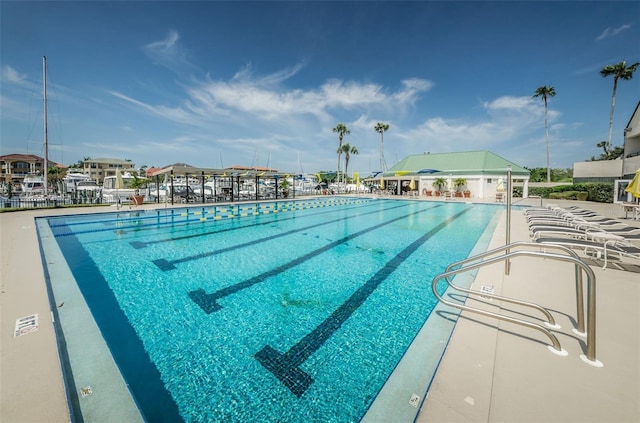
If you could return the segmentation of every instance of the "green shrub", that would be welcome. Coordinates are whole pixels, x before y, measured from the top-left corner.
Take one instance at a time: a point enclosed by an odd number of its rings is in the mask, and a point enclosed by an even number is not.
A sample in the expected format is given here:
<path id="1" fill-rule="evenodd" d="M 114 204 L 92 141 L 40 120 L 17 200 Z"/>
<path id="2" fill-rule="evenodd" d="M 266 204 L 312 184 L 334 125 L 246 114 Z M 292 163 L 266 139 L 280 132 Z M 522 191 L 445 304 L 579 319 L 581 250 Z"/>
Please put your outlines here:
<path id="1" fill-rule="evenodd" d="M 549 198 L 552 199 L 574 200 L 577 198 L 578 191 L 563 191 L 559 192 L 553 192 L 549 194 Z"/>
<path id="2" fill-rule="evenodd" d="M 582 201 L 586 201 L 588 197 L 588 192 L 578 192 L 576 195 L 577 200 Z"/>
<path id="3" fill-rule="evenodd" d="M 614 187 L 612 183 L 580 183 L 580 184 L 556 186 L 557 187 L 529 187 L 529 196 L 539 196 L 543 198 L 554 199 L 576 199 L 578 193 L 587 193 L 587 197 L 589 201 L 604 203 L 612 203 L 613 199 Z M 519 188 L 514 188 L 514 195 L 516 195 L 516 189 L 521 197 L 523 191 Z"/>

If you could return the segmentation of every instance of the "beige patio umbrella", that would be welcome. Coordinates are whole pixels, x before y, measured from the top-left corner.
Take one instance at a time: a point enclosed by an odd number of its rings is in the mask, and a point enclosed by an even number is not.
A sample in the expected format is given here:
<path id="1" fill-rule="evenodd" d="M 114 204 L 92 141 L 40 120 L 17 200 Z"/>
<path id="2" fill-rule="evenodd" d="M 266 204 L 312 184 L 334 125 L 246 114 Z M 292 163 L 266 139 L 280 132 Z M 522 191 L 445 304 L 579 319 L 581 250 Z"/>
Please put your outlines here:
<path id="1" fill-rule="evenodd" d="M 504 180 L 503 178 L 499 178 L 496 187 L 496 191 L 499 192 L 503 192 L 504 190 Z"/>
<path id="2" fill-rule="evenodd" d="M 382 191 L 385 187 L 384 180 L 381 174 L 380 183 L 380 188 Z"/>
<path id="3" fill-rule="evenodd" d="M 640 198 L 640 170 L 639 168 L 636 172 L 634 177 L 630 184 L 626 187 L 625 192 L 631 193 L 633 197 L 638 198 Z"/>
<path id="4" fill-rule="evenodd" d="M 117 190 L 125 188 L 124 187 L 123 180 L 120 168 L 116 168 L 116 174 L 115 172 L 116 180 L 116 188 Z"/>
<path id="5" fill-rule="evenodd" d="M 412 177 L 410 183 L 409 182 L 409 187 L 411 190 L 415 190 L 416 188 L 416 183 L 414 177 Z"/>

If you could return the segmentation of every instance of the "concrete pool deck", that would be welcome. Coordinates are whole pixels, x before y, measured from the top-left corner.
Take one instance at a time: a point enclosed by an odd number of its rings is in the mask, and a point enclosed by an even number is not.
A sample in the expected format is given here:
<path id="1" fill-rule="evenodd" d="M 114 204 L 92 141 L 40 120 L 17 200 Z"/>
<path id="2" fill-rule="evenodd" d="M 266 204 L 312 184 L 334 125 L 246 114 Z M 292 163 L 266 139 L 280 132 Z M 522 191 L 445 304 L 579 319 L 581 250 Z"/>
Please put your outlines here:
<path id="1" fill-rule="evenodd" d="M 591 266 L 597 276 L 597 357 L 605 366 L 598 368 L 584 363 L 579 357 L 584 351 L 584 342 L 570 330 L 576 313 L 572 265 L 548 260 L 517 259 L 512 262 L 510 276 L 504 277 L 504 266 L 488 266 L 478 273 L 474 287 L 493 286 L 496 293 L 538 303 L 550 309 L 562 328 L 554 332 L 569 355 L 562 358 L 549 352 L 547 339 L 540 332 L 465 312 L 460 317 L 426 399 L 421 406 L 417 422 L 587 421 L 628 422 L 640 420 L 640 273 Z M 71 420 L 64 384 L 34 219 L 39 216 L 115 211 L 113 206 L 95 209 L 62 209 L 25 211 L 0 214 L 1 337 L 0 342 L 0 422 L 63 422 Z M 625 215 L 620 206 L 585 202 L 544 201 L 560 205 L 577 205 L 610 217 L 620 218 Z M 513 210 L 511 241 L 528 241 L 529 237 L 522 211 Z M 14 338 L 15 320 L 38 313 L 38 330 Z M 505 244 L 504 217 L 493 235 L 491 247 Z M 505 305 L 501 308 L 533 321 L 539 320 L 537 314 Z M 640 222 L 626 219 L 624 223 L 640 227 Z M 486 307 L 500 308 L 498 301 Z M 540 200 L 530 200 L 530 205 L 539 205 Z M 425 392 L 416 392 L 421 398 Z"/>

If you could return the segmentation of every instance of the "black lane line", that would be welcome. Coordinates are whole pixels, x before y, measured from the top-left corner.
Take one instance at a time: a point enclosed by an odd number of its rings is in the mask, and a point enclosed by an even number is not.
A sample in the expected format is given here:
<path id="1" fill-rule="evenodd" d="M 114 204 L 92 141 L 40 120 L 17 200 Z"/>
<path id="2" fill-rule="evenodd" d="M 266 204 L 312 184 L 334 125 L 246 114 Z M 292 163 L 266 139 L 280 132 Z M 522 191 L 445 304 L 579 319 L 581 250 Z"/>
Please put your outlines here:
<path id="1" fill-rule="evenodd" d="M 183 421 L 173 397 L 166 388 L 156 364 L 152 361 L 141 340 L 124 311 L 110 286 L 91 256 L 76 236 L 66 236 L 56 240 L 84 298 L 114 359 L 122 373 L 124 379 L 134 398 L 136 405 L 140 408 L 145 422 L 166 422 L 171 423 Z M 76 422 L 93 420 L 79 413 L 74 416 Z"/>
<path id="2" fill-rule="evenodd" d="M 130 245 L 136 249 L 140 249 L 150 245 L 167 242 L 171 242 L 215 234 L 240 229 L 248 228 L 273 224 L 273 220 L 265 222 L 254 223 L 242 226 L 223 228 L 196 234 L 186 235 L 183 236 L 166 238 L 158 240 L 145 242 L 139 241 L 131 241 Z M 325 210 L 314 213 L 277 219 L 280 222 L 291 220 L 315 216 L 334 212 L 333 208 L 328 210 Z M 345 209 L 348 210 L 361 207 L 361 204 L 352 206 Z M 364 203 L 367 204 L 375 205 L 375 203 Z M 339 204 L 342 205 L 349 205 L 347 204 Z"/>
<path id="3" fill-rule="evenodd" d="M 446 220 L 426 233 L 403 250 L 391 260 L 352 295 L 323 322 L 296 344 L 283 354 L 268 345 L 264 347 L 254 355 L 262 366 L 268 370 L 286 386 L 297 397 L 301 397 L 313 382 L 313 378 L 298 366 L 303 363 L 329 339 L 354 312 L 392 272 L 424 243 L 435 234 L 447 226 L 459 217 L 471 209 L 467 208 Z"/>
<path id="4" fill-rule="evenodd" d="M 151 261 L 155 264 L 163 271 L 167 271 L 175 269 L 175 264 L 186 262 L 216 255 L 233 250 L 255 245 L 261 243 L 300 232 L 309 230 L 318 227 L 354 218 L 371 214 L 376 214 L 380 212 L 380 209 L 352 216 L 346 218 L 342 217 L 297 229 L 292 230 L 239 244 L 221 249 L 216 250 L 182 258 L 173 260 L 159 259 Z M 388 208 L 384 210 L 391 210 L 402 207 L 406 207 L 409 206 L 404 204 L 402 205 Z M 230 230 L 235 228 L 231 228 L 220 231 Z M 271 221 L 268 223 L 271 224 L 275 222 Z"/>
<path id="5" fill-rule="evenodd" d="M 441 206 L 435 206 L 430 208 L 410 213 L 378 224 L 349 235 L 297 258 L 289 262 L 254 277 L 219 290 L 208 295 L 202 288 L 188 292 L 189 297 L 208 314 L 219 310 L 223 307 L 218 304 L 217 300 L 252 286 L 302 263 L 336 247 L 347 242 L 352 239 L 390 224 L 397 221 L 405 219 L 410 216 L 416 215 L 433 209 Z"/>

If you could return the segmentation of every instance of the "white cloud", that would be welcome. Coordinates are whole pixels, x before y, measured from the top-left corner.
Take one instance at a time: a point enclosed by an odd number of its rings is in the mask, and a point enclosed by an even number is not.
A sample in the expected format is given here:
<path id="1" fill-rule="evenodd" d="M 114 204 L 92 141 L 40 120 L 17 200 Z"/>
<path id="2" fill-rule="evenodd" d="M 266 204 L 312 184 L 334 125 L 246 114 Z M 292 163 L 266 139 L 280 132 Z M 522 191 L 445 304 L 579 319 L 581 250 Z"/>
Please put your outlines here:
<path id="1" fill-rule="evenodd" d="M 166 40 L 161 41 L 153 42 L 145 46 L 150 50 L 169 51 L 176 46 L 176 44 L 179 39 L 179 35 L 176 30 L 171 30 L 167 36 Z"/>
<path id="2" fill-rule="evenodd" d="M 619 34 L 619 33 L 623 31 L 631 28 L 631 24 L 624 24 L 616 28 L 608 27 L 596 38 L 596 41 L 600 41 L 609 38 L 613 37 Z"/>
<path id="3" fill-rule="evenodd" d="M 438 116 L 429 118 L 413 128 L 399 133 L 390 132 L 385 138 L 385 143 L 397 149 L 400 157 L 425 151 L 437 152 L 456 151 L 491 150 L 512 160 L 522 155 L 536 164 L 544 159 L 543 155 L 545 142 L 544 131 L 544 107 L 542 102 L 528 97 L 503 96 L 482 104 L 487 115 L 473 118 L 447 119 Z M 552 143 L 557 131 L 564 130 L 564 125 L 555 122 L 562 115 L 551 108 L 548 114 Z"/>
<path id="4" fill-rule="evenodd" d="M 171 108 L 163 106 L 152 106 L 115 91 L 108 91 L 110 94 L 144 110 L 151 113 L 177 122 L 194 124 L 195 122 L 188 113 L 184 112 L 181 108 Z"/>
<path id="5" fill-rule="evenodd" d="M 401 105 L 413 105 L 421 93 L 429 91 L 434 85 L 431 81 L 426 80 L 417 78 L 414 78 L 401 81 L 404 88 L 393 96 L 397 103 Z"/>
<path id="6" fill-rule="evenodd" d="M 8 65 L 4 65 L 2 68 L 2 81 L 6 83 L 14 84 L 23 86 L 27 85 L 27 75 L 20 73 L 12 67 Z"/>
<path id="7" fill-rule="evenodd" d="M 226 165 L 250 162 L 255 155 L 261 155 L 256 165 L 269 165 L 288 170 L 296 168 L 297 154 L 301 153 L 306 167 L 313 169 L 334 169 L 336 157 L 332 154 L 337 145 L 337 139 L 330 129 L 338 122 L 345 122 L 352 132 L 345 140 L 359 149 L 360 154 L 352 159 L 350 170 L 364 172 L 372 166 L 376 169 L 379 158 L 379 135 L 372 129 L 377 121 L 391 124 L 390 132 L 385 133 L 385 157 L 389 167 L 406 155 L 424 151 L 439 152 L 450 151 L 491 150 L 512 160 L 526 158 L 524 165 L 544 163 L 544 102 L 529 96 L 503 96 L 479 104 L 484 112 L 479 116 L 450 119 L 436 115 L 428 117 L 417 123 L 407 120 L 402 110 L 411 106 L 433 87 L 432 81 L 416 78 L 400 81 L 397 90 L 375 83 L 332 79 L 310 89 L 288 88 L 283 82 L 304 68 L 301 64 L 264 76 L 253 76 L 250 65 L 246 65 L 229 80 L 213 80 L 209 78 L 184 85 L 184 99 L 173 105 L 150 104 L 113 90 L 112 95 L 144 113 L 184 125 L 174 132 L 188 137 L 183 140 L 167 135 L 165 147 L 159 139 L 139 146 L 159 151 L 177 151 L 175 146 L 183 146 L 182 154 L 197 150 L 205 163 L 223 156 Z M 567 124 L 559 121 L 561 114 L 550 105 L 548 113 L 552 145 L 566 133 L 571 136 L 576 124 Z"/>
<path id="8" fill-rule="evenodd" d="M 533 102 L 530 97 L 520 97 L 504 96 L 496 99 L 490 102 L 485 102 L 484 107 L 488 110 L 492 111 L 495 110 L 520 111 L 531 108 Z"/>
<path id="9" fill-rule="evenodd" d="M 179 43 L 180 37 L 179 33 L 171 29 L 164 40 L 152 42 L 142 47 L 143 52 L 150 58 L 158 64 L 167 68 L 179 74 L 187 73 L 198 68 L 188 60 L 188 51 Z"/>
<path id="10" fill-rule="evenodd" d="M 414 103 L 420 94 L 430 89 L 432 83 L 422 79 L 408 79 L 400 82 L 402 86 L 399 91 L 388 93 L 382 85 L 371 83 L 363 84 L 355 81 L 329 80 L 317 88 L 308 90 L 283 88 L 280 83 L 294 75 L 304 67 L 301 63 L 297 65 L 262 77 L 253 77 L 250 65 L 243 66 L 230 81 L 208 79 L 185 87 L 186 97 L 182 103 L 173 107 L 151 105 L 121 93 L 112 91 L 111 94 L 149 112 L 178 122 L 199 125 L 205 125 L 224 120 L 228 123 L 238 123 L 248 120 L 274 124 L 290 122 L 294 119 L 313 118 L 317 120 L 326 121 L 332 114 L 345 110 L 386 110 L 405 107 Z"/>

